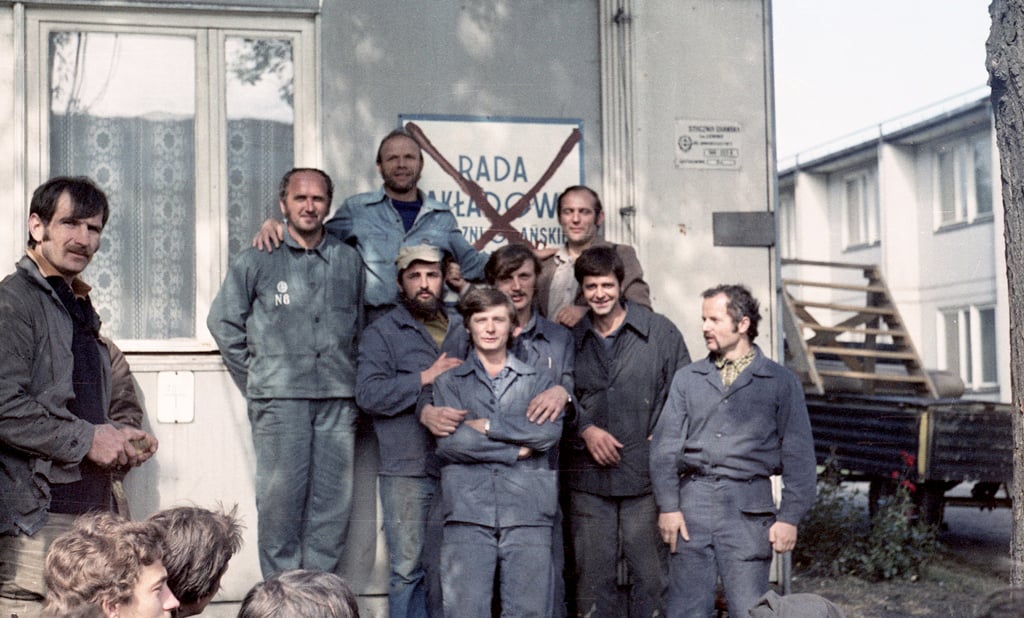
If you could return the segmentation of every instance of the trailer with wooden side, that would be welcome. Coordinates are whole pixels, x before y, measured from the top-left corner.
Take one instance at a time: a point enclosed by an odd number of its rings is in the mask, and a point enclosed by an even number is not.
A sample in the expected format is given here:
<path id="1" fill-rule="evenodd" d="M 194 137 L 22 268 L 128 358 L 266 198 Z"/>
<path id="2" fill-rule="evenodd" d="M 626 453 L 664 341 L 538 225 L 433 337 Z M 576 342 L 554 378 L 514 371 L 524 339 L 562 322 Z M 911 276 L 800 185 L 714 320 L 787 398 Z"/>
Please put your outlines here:
<path id="1" fill-rule="evenodd" d="M 926 370 L 879 268 L 873 265 L 784 260 L 781 297 L 787 363 L 803 380 L 819 464 L 831 463 L 842 471 L 844 479 L 868 481 L 870 505 L 892 488 L 895 476 L 906 475 L 915 485 L 914 497 L 921 518 L 930 523 L 940 523 L 946 504 L 989 508 L 1010 506 L 1008 484 L 1012 478 L 1012 404 L 962 398 L 963 382 L 951 373 Z M 974 482 L 970 497 L 949 497 L 945 493 L 963 482 Z M 790 271 L 799 271 L 799 276 L 787 277 Z"/>

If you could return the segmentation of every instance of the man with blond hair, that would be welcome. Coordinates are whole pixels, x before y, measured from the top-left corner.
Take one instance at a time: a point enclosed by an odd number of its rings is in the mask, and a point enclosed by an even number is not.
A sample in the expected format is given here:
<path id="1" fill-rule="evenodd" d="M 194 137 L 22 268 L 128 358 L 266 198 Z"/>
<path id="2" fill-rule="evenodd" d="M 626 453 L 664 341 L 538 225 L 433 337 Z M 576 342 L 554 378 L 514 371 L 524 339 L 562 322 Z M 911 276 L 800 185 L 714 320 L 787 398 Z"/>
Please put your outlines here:
<path id="1" fill-rule="evenodd" d="M 79 517 L 70 530 L 54 541 L 47 556 L 43 575 L 47 590 L 44 609 L 46 613 L 60 615 L 77 611 L 83 606 L 97 607 L 109 618 L 170 618 L 171 612 L 180 605 L 167 584 L 167 572 L 162 563 L 165 550 L 163 530 L 154 522 L 131 522 L 113 514 L 100 512 Z"/>

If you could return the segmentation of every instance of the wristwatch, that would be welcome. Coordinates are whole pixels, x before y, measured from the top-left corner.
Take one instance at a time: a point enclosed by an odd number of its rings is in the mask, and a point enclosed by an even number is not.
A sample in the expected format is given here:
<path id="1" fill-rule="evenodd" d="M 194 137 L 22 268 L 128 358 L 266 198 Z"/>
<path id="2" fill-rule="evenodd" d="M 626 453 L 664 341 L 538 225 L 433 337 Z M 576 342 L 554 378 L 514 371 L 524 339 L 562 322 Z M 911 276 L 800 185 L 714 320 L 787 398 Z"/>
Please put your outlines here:
<path id="1" fill-rule="evenodd" d="M 485 419 L 484 428 L 484 435 L 488 435 L 490 430 L 490 419 L 488 418 L 489 419 Z"/>

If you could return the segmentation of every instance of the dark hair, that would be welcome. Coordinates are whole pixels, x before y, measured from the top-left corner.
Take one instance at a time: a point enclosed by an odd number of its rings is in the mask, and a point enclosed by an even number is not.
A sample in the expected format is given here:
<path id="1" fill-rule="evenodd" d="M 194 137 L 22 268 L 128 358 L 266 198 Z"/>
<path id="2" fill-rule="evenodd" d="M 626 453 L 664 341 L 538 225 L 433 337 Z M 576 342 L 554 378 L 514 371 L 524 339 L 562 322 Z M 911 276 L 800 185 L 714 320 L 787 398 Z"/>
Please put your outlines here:
<path id="1" fill-rule="evenodd" d="M 574 272 L 577 282 L 582 285 L 584 277 L 591 276 L 605 276 L 614 274 L 620 284 L 624 281 L 625 275 L 624 263 L 614 247 L 606 245 L 600 245 L 588 249 L 582 252 L 575 262 Z"/>
<path id="2" fill-rule="evenodd" d="M 127 603 L 132 599 L 135 587 L 144 567 L 161 560 L 165 552 L 163 529 L 151 522 L 132 522 L 110 512 L 98 512 L 79 516 L 69 531 L 55 539 L 46 556 L 44 572 L 44 583 L 47 590 L 45 609 L 54 613 L 67 611 L 77 606 Z"/>
<path id="3" fill-rule="evenodd" d="M 315 618 L 359 618 L 359 611 L 354 594 L 344 579 L 333 573 L 311 570 L 297 569 L 278 573 L 253 586 L 246 595 L 239 610 L 238 618 L 267 618 L 290 617 Z"/>
<path id="4" fill-rule="evenodd" d="M 561 214 L 563 198 L 568 194 L 574 192 L 583 192 L 587 194 L 592 198 L 595 215 L 599 215 L 603 212 L 603 207 L 600 199 L 595 190 L 583 185 L 573 185 L 563 190 L 559 195 L 556 202 L 557 206 L 556 214 L 559 215 Z"/>
<path id="5" fill-rule="evenodd" d="M 719 295 L 724 295 L 728 298 L 727 311 L 736 326 L 746 316 L 750 322 L 747 332 L 750 342 L 754 341 L 758 333 L 758 324 L 761 318 L 759 310 L 759 303 L 752 295 L 748 288 L 742 285 L 721 284 L 703 291 L 702 298 L 707 299 Z"/>
<path id="6" fill-rule="evenodd" d="M 541 271 L 541 263 L 528 246 L 523 244 L 510 244 L 497 249 L 489 258 L 484 268 L 485 278 L 489 284 L 495 285 L 498 280 L 509 276 L 528 262 L 532 262 L 535 275 L 539 275 Z"/>
<path id="7" fill-rule="evenodd" d="M 398 137 L 404 137 L 412 140 L 414 144 L 416 144 L 420 159 L 422 162 L 423 156 L 419 144 L 411 134 L 404 128 L 397 128 L 388 133 L 380 142 L 377 150 L 376 159 L 377 164 L 382 164 L 382 150 L 384 145 L 391 140 Z"/>
<path id="8" fill-rule="evenodd" d="M 168 586 L 182 604 L 193 604 L 213 593 L 231 558 L 241 548 L 242 542 L 241 526 L 236 516 L 237 505 L 229 512 L 213 511 L 202 508 L 185 506 L 167 509 L 151 515 L 147 520 L 160 526 L 165 534 L 166 551 L 162 561 L 168 572 Z"/>
<path id="9" fill-rule="evenodd" d="M 480 285 L 473 287 L 461 297 L 455 307 L 468 327 L 471 316 L 491 308 L 501 306 L 506 307 L 509 311 L 512 327 L 518 326 L 518 317 L 514 305 L 509 297 L 502 292 L 489 286 Z"/>
<path id="10" fill-rule="evenodd" d="M 49 225 L 56 210 L 59 199 L 66 191 L 71 201 L 73 218 L 79 220 L 93 217 L 101 213 L 104 227 L 109 219 L 109 203 L 106 195 L 91 178 L 83 176 L 58 176 L 48 180 L 35 189 L 31 198 L 29 214 L 36 214 L 45 226 Z M 35 247 L 37 243 L 29 233 L 27 246 Z"/>
<path id="11" fill-rule="evenodd" d="M 279 187 L 279 200 L 286 201 L 288 189 L 291 177 L 297 173 L 309 172 L 319 174 L 324 182 L 327 194 L 327 206 L 329 207 L 333 201 L 334 185 L 332 180 L 326 172 L 316 168 L 293 168 L 286 173 L 282 178 Z"/>

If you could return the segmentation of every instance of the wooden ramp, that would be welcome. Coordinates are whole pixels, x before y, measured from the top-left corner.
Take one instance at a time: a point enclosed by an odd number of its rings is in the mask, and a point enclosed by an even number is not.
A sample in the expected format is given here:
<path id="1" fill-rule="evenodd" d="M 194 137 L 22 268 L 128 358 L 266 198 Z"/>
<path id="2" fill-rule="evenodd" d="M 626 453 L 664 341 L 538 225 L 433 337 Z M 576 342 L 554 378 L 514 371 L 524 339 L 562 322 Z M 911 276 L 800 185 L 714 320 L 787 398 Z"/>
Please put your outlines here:
<path id="1" fill-rule="evenodd" d="M 933 381 L 925 369 L 878 267 L 874 265 L 836 263 L 783 259 L 782 266 L 815 267 L 800 269 L 807 272 L 824 272 L 825 276 L 808 279 L 786 278 L 781 279 L 784 304 L 783 320 L 791 367 L 802 377 L 806 391 L 824 395 L 831 380 L 856 381 L 865 394 L 898 390 L 935 398 L 939 396 Z M 855 276 L 860 270 L 863 281 Z"/>

